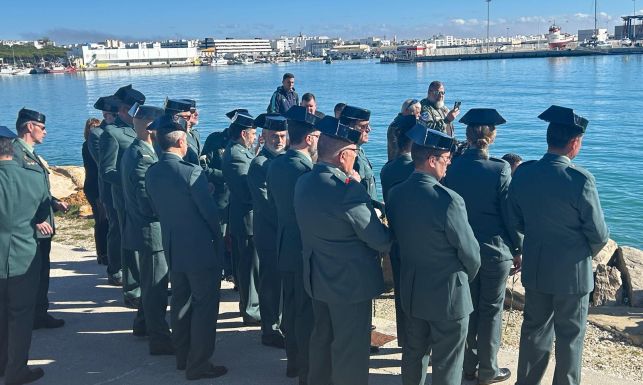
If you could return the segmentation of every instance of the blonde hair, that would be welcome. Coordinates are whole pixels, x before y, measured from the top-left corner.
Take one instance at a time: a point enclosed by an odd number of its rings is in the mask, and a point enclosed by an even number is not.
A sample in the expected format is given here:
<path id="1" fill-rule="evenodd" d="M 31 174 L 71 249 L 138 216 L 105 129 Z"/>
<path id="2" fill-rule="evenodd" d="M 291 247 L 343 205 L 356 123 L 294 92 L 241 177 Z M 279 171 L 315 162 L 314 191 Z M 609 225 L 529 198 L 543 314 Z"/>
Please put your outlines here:
<path id="1" fill-rule="evenodd" d="M 483 150 L 487 150 L 489 146 L 494 140 L 496 136 L 496 131 L 495 126 L 489 125 L 478 125 L 474 126 L 470 125 L 466 129 L 466 133 L 467 141 L 472 145 L 478 148 Z"/>
<path id="2" fill-rule="evenodd" d="M 90 118 L 86 121 L 84 131 L 84 137 L 87 141 L 91 128 L 98 127 L 101 123 L 99 119 L 94 118 Z"/>

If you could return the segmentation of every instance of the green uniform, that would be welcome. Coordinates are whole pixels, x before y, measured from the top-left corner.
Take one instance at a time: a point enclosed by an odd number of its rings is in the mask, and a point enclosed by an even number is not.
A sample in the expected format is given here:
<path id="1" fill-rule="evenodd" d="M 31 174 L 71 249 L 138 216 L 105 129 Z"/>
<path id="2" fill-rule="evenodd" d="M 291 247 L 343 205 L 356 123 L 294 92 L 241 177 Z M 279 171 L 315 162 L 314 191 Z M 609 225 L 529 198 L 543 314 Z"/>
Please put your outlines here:
<path id="1" fill-rule="evenodd" d="M 39 156 L 37 156 L 33 148 L 21 139 L 18 138 L 13 141 L 14 152 L 13 159 L 19 166 L 39 172 L 47 189 L 49 196 L 50 209 L 46 220 L 51 226 L 53 230 L 53 235 L 43 235 L 37 232 L 39 254 L 41 258 L 38 287 L 35 310 L 34 314 L 36 321 L 46 318 L 49 305 L 48 295 L 50 272 L 50 260 L 51 240 L 55 232 L 54 210 L 53 206 L 57 199 L 51 195 L 50 191 L 49 170 L 44 164 Z"/>
<path id="2" fill-rule="evenodd" d="M 580 384 L 583 343 L 588 309 L 589 294 L 594 288 L 592 269 L 592 256 L 599 252 L 608 240 L 609 232 L 605 223 L 593 176 L 587 171 L 571 163 L 569 158 L 547 152 L 539 161 L 524 162 L 516 171 L 509 189 L 509 210 L 512 228 L 524 233 L 522 275 L 522 283 L 526 290 L 524 317 L 521 333 L 520 351 L 516 384 L 539 384 L 548 364 L 554 333 L 556 337 L 556 367 L 553 383 L 558 384 Z"/>
<path id="3" fill-rule="evenodd" d="M 196 165 L 200 165 L 201 148 L 200 137 L 199 131 L 192 127 L 187 134 L 188 150 L 184 160 Z"/>
<path id="4" fill-rule="evenodd" d="M 473 311 L 469 283 L 476 275 L 480 266 L 480 253 L 478 243 L 468 222 L 464 201 L 458 194 L 442 185 L 431 175 L 415 171 L 409 178 L 391 190 L 386 205 L 388 221 L 400 247 L 401 270 L 401 302 L 406 318 L 406 340 L 403 348 L 402 367 L 403 384 L 408 385 L 424 384 L 430 349 L 432 351 L 433 367 L 433 384 L 461 384 L 464 350 L 469 314 Z"/>
<path id="5" fill-rule="evenodd" d="M 209 182 L 214 186 L 213 198 L 219 210 L 219 217 L 222 235 L 226 236 L 227 231 L 229 204 L 229 190 L 223 177 L 222 166 L 222 158 L 229 141 L 227 130 L 214 132 L 208 136 L 203 146 L 202 153 L 205 157 L 205 165 L 204 170 Z M 227 276 L 234 276 L 230 253 L 225 249 L 224 262 L 224 274 Z"/>
<path id="6" fill-rule="evenodd" d="M 163 249 L 160 223 L 151 206 L 145 183 L 145 175 L 149 167 L 159 160 L 152 145 L 139 139 L 135 139 L 131 146 L 124 152 L 121 164 L 121 172 L 126 211 L 126 218 L 122 242 L 124 247 L 138 252 L 141 283 L 142 308 L 151 351 L 159 350 L 171 345 L 169 327 L 165 319 L 167 304 L 168 272 L 168 265 Z"/>
<path id="7" fill-rule="evenodd" d="M 414 172 L 414 165 L 409 152 L 398 156 L 384 165 L 380 173 L 380 177 L 385 204 L 388 199 L 388 194 L 391 188 L 404 181 Z M 403 347 L 405 340 L 405 328 L 404 323 L 405 317 L 401 307 L 400 296 L 400 265 L 399 246 L 395 240 L 394 241 L 389 254 L 393 273 L 394 285 L 394 295 L 396 315 L 396 322 L 398 346 Z"/>
<path id="8" fill-rule="evenodd" d="M 312 171 L 300 177 L 295 187 L 294 206 L 297 222 L 301 231 L 305 291 L 312 297 L 315 317 L 314 326 L 310 341 L 310 370 L 307 384 L 344 384 L 359 385 L 368 383 L 370 344 L 371 300 L 385 291 L 379 253 L 388 252 L 391 244 L 388 230 L 380 221 L 371 203 L 371 198 L 362 185 L 350 179 L 336 167 L 325 163 L 315 164 Z"/>
<path id="9" fill-rule="evenodd" d="M 253 231 L 260 263 L 259 301 L 262 325 L 262 333 L 264 339 L 276 338 L 281 339 L 280 326 L 280 320 L 281 278 L 279 273 L 276 241 L 277 237 L 277 215 L 273 202 L 268 199 L 267 185 L 266 180 L 268 169 L 271 162 L 278 155 L 273 153 L 264 147 L 261 151 L 252 161 L 248 171 L 247 181 L 253 204 Z"/>
<path id="10" fill-rule="evenodd" d="M 125 151 L 137 137 L 134 129 L 118 119 L 113 125 L 106 126 L 99 142 L 100 152 L 99 172 L 105 182 L 111 186 L 113 208 L 107 208 L 110 226 L 108 234 L 108 250 L 110 260 L 108 267 L 108 274 L 117 274 L 114 270 L 117 266 L 116 262 L 112 263 L 111 249 L 117 248 L 116 235 L 111 233 L 118 231 L 118 247 L 120 251 L 123 286 L 123 291 L 125 299 L 132 299 L 140 297 L 139 273 L 137 259 L 137 253 L 133 250 L 123 247 L 122 238 L 124 230 L 125 212 L 125 206 L 121 174 L 121 160 Z M 113 223 L 117 224 L 115 228 Z"/>
<path id="11" fill-rule="evenodd" d="M 210 369 L 209 359 L 214 353 L 219 303 L 222 236 L 220 231 L 217 209 L 208 191 L 207 178 L 200 167 L 184 161 L 177 155 L 170 153 L 163 153 L 160 157 L 159 161 L 150 166 L 146 174 L 146 190 L 153 208 L 158 215 L 162 230 L 163 248 L 170 264 L 172 290 L 171 313 L 172 337 L 176 353 L 177 367 L 185 367 L 187 376 L 196 376 Z"/>
<path id="12" fill-rule="evenodd" d="M 310 171 L 313 166 L 312 159 L 299 151 L 291 149 L 271 162 L 267 177 L 268 193 L 276 208 L 277 214 L 277 248 L 279 268 L 282 275 L 283 304 L 282 315 L 282 328 L 285 334 L 285 345 L 289 368 L 298 370 L 300 381 L 305 382 L 308 377 L 308 367 L 309 343 L 313 320 L 313 312 L 310 297 L 304 290 L 303 275 L 302 248 L 300 232 L 295 215 L 293 203 L 295 192 L 295 185 L 300 176 Z"/>
<path id="13" fill-rule="evenodd" d="M 368 193 L 372 200 L 376 201 L 378 200 L 377 191 L 374 172 L 372 166 L 370 162 L 366 156 L 364 150 L 360 147 L 355 160 L 354 165 L 354 169 L 359 175 L 361 179 L 361 183 L 366 189 Z"/>
<path id="14" fill-rule="evenodd" d="M 447 134 L 450 136 L 454 136 L 455 132 L 453 122 L 447 122 L 446 116 L 449 112 L 448 108 L 445 106 L 439 109 L 433 106 L 427 98 L 425 98 L 420 101 L 421 107 L 420 119 L 424 124 L 430 128 Z"/>
<path id="15" fill-rule="evenodd" d="M 43 180 L 42 173 L 34 168 L 22 168 L 14 160 L 0 160 L 0 373 L 4 375 L 6 383 L 18 381 L 28 374 L 27 364 L 31 338 L 41 261 L 38 251 L 35 229 L 34 225 L 47 219 L 51 212 L 49 190 Z"/>
<path id="16" fill-rule="evenodd" d="M 240 301 L 239 306 L 244 322 L 253 322 L 260 321 L 261 317 L 259 305 L 258 289 L 259 285 L 259 261 L 255 245 L 252 226 L 253 220 L 253 213 L 252 200 L 248 186 L 247 179 L 248 170 L 254 155 L 244 146 L 235 142 L 230 142 L 224 154 L 222 164 L 223 175 L 230 190 L 230 230 L 233 240 L 233 262 L 236 268 L 236 282 L 239 289 Z"/>
<path id="17" fill-rule="evenodd" d="M 517 254 L 517 248 L 520 243 L 520 236 L 517 232 L 509 230 L 507 210 L 507 197 L 511 176 L 511 169 L 508 163 L 500 159 L 489 157 L 486 152 L 476 149 L 468 149 L 460 156 L 454 159 L 448 170 L 443 184 L 459 194 L 465 201 L 468 219 L 480 247 L 481 265 L 478 275 L 470 284 L 471 293 L 474 309 L 470 316 L 464 363 L 464 374 L 474 374 L 478 369 L 478 379 L 482 382 L 487 382 L 499 375 L 496 356 L 501 342 L 502 315 L 506 282 L 512 263 L 513 256 Z"/>

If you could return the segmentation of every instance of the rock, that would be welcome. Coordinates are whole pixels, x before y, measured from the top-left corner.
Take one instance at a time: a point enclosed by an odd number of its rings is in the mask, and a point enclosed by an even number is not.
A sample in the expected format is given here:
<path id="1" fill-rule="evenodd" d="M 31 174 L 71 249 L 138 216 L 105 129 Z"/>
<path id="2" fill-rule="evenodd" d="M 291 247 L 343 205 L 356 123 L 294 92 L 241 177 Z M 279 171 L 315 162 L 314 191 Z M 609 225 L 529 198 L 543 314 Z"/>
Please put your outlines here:
<path id="1" fill-rule="evenodd" d="M 602 329 L 614 332 L 630 341 L 631 343 L 639 346 L 643 346 L 643 309 L 639 308 L 634 308 L 627 306 L 605 306 L 601 307 L 589 307 L 588 321 Z"/>
<path id="2" fill-rule="evenodd" d="M 624 246 L 618 248 L 616 252 L 616 265 L 622 276 L 624 293 L 630 306 L 637 307 L 643 307 L 643 251 L 630 247 Z"/>
<path id="3" fill-rule="evenodd" d="M 50 176 L 49 174 L 51 194 L 55 197 L 61 199 L 65 198 L 75 193 L 78 189 L 77 185 L 74 183 L 70 177 L 62 174 L 50 168 Z"/>
<path id="4" fill-rule="evenodd" d="M 84 185 L 85 177 L 85 172 L 83 167 L 77 166 L 51 166 L 50 170 L 54 171 L 70 179 L 75 185 L 78 189 L 82 189 Z"/>
<path id="5" fill-rule="evenodd" d="M 607 243 L 601 251 L 594 256 L 592 261 L 593 271 L 595 272 L 599 264 L 614 266 L 613 262 L 612 257 L 613 258 L 618 247 L 615 241 L 610 238 Z"/>
<path id="6" fill-rule="evenodd" d="M 595 282 L 595 286 L 592 297 L 593 306 L 618 305 L 622 304 L 622 283 L 620 271 L 615 267 L 607 266 L 603 264 L 599 264 L 596 269 Z"/>
<path id="7" fill-rule="evenodd" d="M 518 310 L 524 310 L 525 298 L 525 289 L 521 282 L 521 273 L 519 272 L 513 276 L 509 276 L 506 283 L 505 303 L 505 308 L 512 308 Z"/>

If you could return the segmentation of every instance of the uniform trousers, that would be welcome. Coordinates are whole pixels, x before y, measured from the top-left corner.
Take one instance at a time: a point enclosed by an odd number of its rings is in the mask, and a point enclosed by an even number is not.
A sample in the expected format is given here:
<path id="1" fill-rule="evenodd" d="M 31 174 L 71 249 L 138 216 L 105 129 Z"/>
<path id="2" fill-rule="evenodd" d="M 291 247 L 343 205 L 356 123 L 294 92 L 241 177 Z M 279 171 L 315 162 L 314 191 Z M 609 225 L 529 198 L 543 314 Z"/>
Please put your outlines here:
<path id="1" fill-rule="evenodd" d="M 0 374 L 4 373 L 6 382 L 15 382 L 29 374 L 27 364 L 32 335 L 36 297 L 41 266 L 41 257 L 37 254 L 25 274 L 18 276 L 0 279 Z"/>
<path id="2" fill-rule="evenodd" d="M 123 294 L 125 298 L 131 299 L 140 297 L 140 282 L 139 259 L 139 255 L 137 251 L 124 248 L 121 245 L 121 264 L 123 288 Z M 117 211 L 118 220 L 121 237 L 119 238 L 122 240 L 125 227 L 125 222 L 127 219 L 123 209 L 118 208 Z"/>
<path id="3" fill-rule="evenodd" d="M 399 347 L 403 347 L 405 340 L 405 316 L 402 309 L 400 293 L 400 279 L 401 263 L 399 255 L 399 246 L 397 242 L 394 242 L 389 253 L 394 283 L 394 299 L 396 319 L 396 323 L 397 343 Z"/>
<path id="4" fill-rule="evenodd" d="M 354 303 L 329 303 L 313 299 L 312 304 L 314 315 L 314 326 L 310 340 L 310 368 L 308 380 L 309 385 L 368 385 L 370 349 L 371 300 Z"/>
<path id="5" fill-rule="evenodd" d="M 281 338 L 280 326 L 281 320 L 280 308 L 281 306 L 281 279 L 278 268 L 278 258 L 276 248 L 267 248 L 257 247 L 257 253 L 259 257 L 260 266 L 259 273 L 259 302 L 263 337 L 271 338 Z"/>
<path id="6" fill-rule="evenodd" d="M 524 320 L 522 325 L 516 385 L 536 385 L 540 384 L 548 363 L 554 336 L 556 337 L 555 357 L 556 365 L 554 373 L 553 384 L 560 385 L 579 385 L 581 381 L 581 370 L 583 346 L 588 310 L 589 294 L 548 294 L 526 288 L 525 296 Z"/>
<path id="7" fill-rule="evenodd" d="M 475 372 L 478 366 L 478 380 L 485 382 L 494 378 L 498 375 L 497 355 L 500 346 L 502 326 L 502 316 L 507 278 L 513 262 L 509 260 L 498 262 L 485 260 L 482 264 L 474 280 L 469 284 L 474 311 L 470 314 L 468 332 L 466 343 L 464 361 L 464 372 L 470 374 Z"/>
<path id="8" fill-rule="evenodd" d="M 286 353 L 289 368 L 296 368 L 298 373 L 300 385 L 307 383 L 309 370 L 309 347 L 314 321 L 314 317 L 311 298 L 306 292 L 304 288 L 302 267 L 299 267 L 297 272 L 282 272 L 283 301 L 282 318 L 282 329 L 284 332 Z"/>
<path id="9" fill-rule="evenodd" d="M 467 334 L 468 316 L 455 320 L 430 321 L 413 317 L 406 314 L 406 340 L 403 349 L 401 368 L 403 385 L 424 385 L 429 361 L 429 353 L 431 353 L 432 361 L 432 383 L 443 385 L 460 385 L 462 380 L 462 370 L 465 340 Z"/>
<path id="10" fill-rule="evenodd" d="M 95 198 L 90 200 L 88 196 L 88 200 L 91 206 L 94 220 L 94 237 L 96 250 L 98 258 L 107 257 L 107 236 L 109 225 L 105 209 L 100 199 Z"/>
<path id="11" fill-rule="evenodd" d="M 38 254 L 41 262 L 40 263 L 39 277 L 37 289 L 36 302 L 34 314 L 34 320 L 43 319 L 47 316 L 47 312 L 49 308 L 48 292 L 50 277 L 50 266 L 51 238 L 42 238 L 37 241 L 38 247 Z"/>
<path id="12" fill-rule="evenodd" d="M 236 273 L 238 279 L 237 283 L 240 299 L 239 308 L 244 321 L 261 321 L 258 290 L 259 284 L 259 270 L 260 272 L 259 259 L 255 246 L 253 236 L 235 236 L 237 250 Z"/>
<path id="13" fill-rule="evenodd" d="M 167 304 L 168 304 L 167 295 L 169 278 L 168 273 L 168 263 L 163 251 L 153 252 L 145 250 L 140 252 L 140 260 L 141 296 L 143 309 L 145 317 L 145 323 L 148 336 L 150 349 L 160 348 L 171 344 L 171 336 L 168 324 L 166 320 Z"/>
<path id="14" fill-rule="evenodd" d="M 107 246 L 108 263 L 107 270 L 107 274 L 111 276 L 117 274 L 121 271 L 121 233 L 117 211 L 112 205 L 104 205 L 108 221 Z"/>

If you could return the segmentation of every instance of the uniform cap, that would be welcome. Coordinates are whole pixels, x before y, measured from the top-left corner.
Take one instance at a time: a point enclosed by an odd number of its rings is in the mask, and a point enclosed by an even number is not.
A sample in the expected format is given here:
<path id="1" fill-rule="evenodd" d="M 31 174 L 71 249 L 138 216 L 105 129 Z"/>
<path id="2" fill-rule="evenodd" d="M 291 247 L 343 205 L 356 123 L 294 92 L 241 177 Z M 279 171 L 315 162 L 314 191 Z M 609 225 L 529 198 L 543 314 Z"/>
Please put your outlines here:
<path id="1" fill-rule="evenodd" d="M 455 139 L 448 135 L 439 131 L 431 129 L 420 123 L 418 123 L 408 131 L 406 135 L 416 144 L 422 146 L 439 150 L 451 151 L 456 143 Z"/>
<path id="2" fill-rule="evenodd" d="M 5 126 L 0 126 L 0 138 L 7 138 L 12 139 L 17 137 L 17 135 L 7 127 Z"/>
<path id="3" fill-rule="evenodd" d="M 326 116 L 318 122 L 315 126 L 321 133 L 327 136 L 342 140 L 353 144 L 357 144 L 361 136 L 361 131 L 353 129 L 348 126 L 341 123 L 340 120 L 330 116 Z"/>
<path id="4" fill-rule="evenodd" d="M 413 115 L 403 115 L 395 119 L 395 126 L 397 127 L 397 131 L 401 134 L 405 134 L 407 132 L 417 124 L 417 120 L 415 116 Z"/>
<path id="5" fill-rule="evenodd" d="M 287 130 L 287 119 L 279 114 L 269 113 L 271 114 L 262 113 L 254 120 L 255 126 L 270 130 L 277 131 L 283 131 Z"/>
<path id="6" fill-rule="evenodd" d="M 498 113 L 496 109 L 486 108 L 472 108 L 458 121 L 469 126 L 484 126 L 482 125 L 493 126 L 500 125 L 506 123 L 506 120 Z"/>
<path id="7" fill-rule="evenodd" d="M 151 131 L 157 131 L 157 135 L 163 135 L 175 131 L 186 131 L 184 127 L 176 121 L 172 115 L 164 114 L 158 117 L 149 125 L 147 129 Z"/>
<path id="8" fill-rule="evenodd" d="M 243 129 L 247 129 L 255 127 L 254 122 L 254 118 L 248 113 L 238 112 L 232 117 L 232 122 Z"/>
<path id="9" fill-rule="evenodd" d="M 166 98 L 165 100 L 164 107 L 165 113 L 170 114 L 177 114 L 183 112 L 188 112 L 192 108 L 193 108 L 190 100 L 182 99 L 172 99 Z"/>
<path id="10" fill-rule="evenodd" d="M 348 105 L 344 107 L 340 116 L 342 120 L 346 119 L 347 120 L 366 120 L 364 121 L 370 120 L 371 111 L 358 107 Z"/>
<path id="11" fill-rule="evenodd" d="M 94 104 L 94 108 L 101 111 L 109 112 L 113 113 L 117 113 L 119 109 L 120 101 L 119 99 L 112 95 L 109 96 L 99 97 L 97 101 Z"/>
<path id="12" fill-rule="evenodd" d="M 23 107 L 19 112 L 17 120 L 17 125 L 20 125 L 26 122 L 31 121 L 35 121 L 44 124 L 46 119 L 45 115 L 38 112 L 34 110 L 27 109 Z"/>
<path id="13" fill-rule="evenodd" d="M 247 109 L 239 108 L 240 109 L 235 109 L 231 111 L 226 113 L 226 116 L 230 119 L 232 120 L 237 112 L 244 113 L 248 115 L 250 115 L 249 111 Z"/>
<path id="14" fill-rule="evenodd" d="M 309 114 L 307 108 L 302 106 L 293 106 L 283 115 L 289 120 L 294 121 L 312 126 L 316 125 L 321 119 L 321 114 Z"/>
<path id="15" fill-rule="evenodd" d="M 580 133 L 584 133 L 588 124 L 588 120 L 574 113 L 573 109 L 554 105 L 552 105 L 537 117 L 540 119 L 550 123 L 550 127 L 555 126 L 560 126 L 575 129 Z"/>
<path id="16" fill-rule="evenodd" d="M 154 120 L 159 117 L 165 114 L 165 111 L 161 108 L 153 106 L 141 106 L 136 102 L 129 111 L 128 113 L 132 118 L 148 120 Z"/>
<path id="17" fill-rule="evenodd" d="M 137 103 L 142 106 L 145 102 L 145 97 L 140 91 L 133 89 L 131 83 L 130 85 L 119 88 L 114 95 L 120 102 L 129 106 L 134 105 L 132 104 Z"/>

